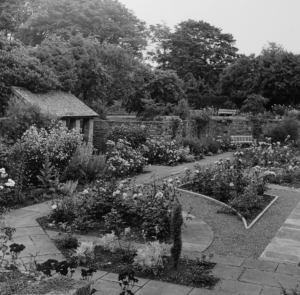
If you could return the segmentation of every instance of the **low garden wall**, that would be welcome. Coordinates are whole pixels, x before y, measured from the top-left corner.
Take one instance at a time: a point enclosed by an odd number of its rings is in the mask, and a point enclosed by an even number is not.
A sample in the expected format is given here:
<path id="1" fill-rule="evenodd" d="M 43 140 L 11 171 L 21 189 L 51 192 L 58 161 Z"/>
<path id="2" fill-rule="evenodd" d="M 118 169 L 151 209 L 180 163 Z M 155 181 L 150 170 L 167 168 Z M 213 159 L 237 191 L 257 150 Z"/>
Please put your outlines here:
<path id="1" fill-rule="evenodd" d="M 205 126 L 195 126 L 195 123 L 188 120 L 183 122 L 178 127 L 174 127 L 174 124 L 172 120 L 158 121 L 151 121 L 121 120 L 105 120 L 95 119 L 94 124 L 94 137 L 93 142 L 95 147 L 101 151 L 106 141 L 106 136 L 111 128 L 122 125 L 133 126 L 138 126 L 146 129 L 149 137 L 158 138 L 156 139 L 162 138 L 169 140 L 176 138 L 177 139 L 191 135 L 199 138 L 207 136 L 210 134 L 214 136 L 233 135 L 252 135 L 253 123 L 245 117 L 212 117 L 209 123 Z M 279 124 L 279 121 L 275 120 L 268 120 L 261 125 L 262 134 L 266 134 L 273 128 Z"/>

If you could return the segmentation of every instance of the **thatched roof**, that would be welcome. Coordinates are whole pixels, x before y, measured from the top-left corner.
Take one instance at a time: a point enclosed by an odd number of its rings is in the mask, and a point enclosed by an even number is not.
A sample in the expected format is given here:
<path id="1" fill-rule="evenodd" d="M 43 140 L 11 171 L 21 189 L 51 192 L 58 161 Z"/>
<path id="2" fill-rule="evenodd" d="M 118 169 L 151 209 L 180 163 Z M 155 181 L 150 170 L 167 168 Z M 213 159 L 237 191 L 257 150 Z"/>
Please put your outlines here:
<path id="1" fill-rule="evenodd" d="M 73 94 L 61 91 L 52 91 L 45 93 L 34 93 L 30 91 L 25 88 L 19 87 L 12 87 L 12 92 L 20 99 L 26 102 L 39 106 L 42 111 L 49 113 L 60 118 L 67 117 L 98 117 L 98 114 L 95 112 L 80 100 L 73 95 Z"/>

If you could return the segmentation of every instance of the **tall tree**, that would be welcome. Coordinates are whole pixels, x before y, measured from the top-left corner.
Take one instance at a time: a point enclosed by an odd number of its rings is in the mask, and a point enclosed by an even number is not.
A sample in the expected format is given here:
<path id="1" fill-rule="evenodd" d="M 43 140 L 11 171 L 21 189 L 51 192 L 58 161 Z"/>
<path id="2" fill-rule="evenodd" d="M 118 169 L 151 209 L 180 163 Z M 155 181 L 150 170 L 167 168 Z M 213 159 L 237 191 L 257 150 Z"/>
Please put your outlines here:
<path id="1" fill-rule="evenodd" d="M 131 96 L 126 104 L 127 110 L 136 112 L 139 114 L 143 111 L 148 102 L 152 103 L 164 105 L 171 104 L 176 104 L 183 98 L 185 98 L 185 94 L 183 90 L 183 82 L 177 75 L 174 71 L 170 70 L 155 70 L 151 76 L 146 78 L 145 84 L 132 95 Z"/>
<path id="2" fill-rule="evenodd" d="M 57 77 L 48 66 L 42 64 L 37 58 L 31 57 L 28 53 L 26 48 L 19 45 L 10 45 L 7 41 L 2 39 L 0 50 L 0 113 L 4 114 L 4 111 L 11 94 L 11 86 L 18 86 L 25 87 L 34 92 L 41 92 L 60 88 L 60 84 Z"/>
<path id="3" fill-rule="evenodd" d="M 200 77 L 205 83 L 209 83 L 210 87 L 214 87 L 222 70 L 229 64 L 233 62 L 237 57 L 237 48 L 234 47 L 235 41 L 232 35 L 222 33 L 221 29 L 215 27 L 205 22 L 201 21 L 188 20 L 180 23 L 175 28 L 175 32 L 168 35 L 163 34 L 163 39 L 161 42 L 165 48 L 162 53 L 160 50 L 155 56 L 156 60 L 161 67 L 172 69 L 176 71 L 179 77 L 183 77 L 190 71 L 198 81 Z"/>
<path id="4" fill-rule="evenodd" d="M 90 102 L 102 97 L 110 84 L 111 78 L 106 69 L 102 64 L 100 58 L 100 44 L 98 40 L 82 37 L 78 35 L 72 37 L 67 41 L 60 37 L 56 36 L 51 36 L 44 40 L 40 46 L 32 48 L 31 47 L 30 54 L 40 60 L 42 64 L 47 66 L 52 69 L 57 76 L 64 91 L 70 91 L 75 95 L 85 101 Z"/>
<path id="5" fill-rule="evenodd" d="M 70 38 L 71 35 L 75 35 L 79 33 L 84 37 L 91 37 L 96 38 L 101 42 L 105 42 L 118 45 L 131 50 L 136 53 L 143 49 L 146 44 L 146 38 L 147 32 L 145 23 L 140 20 L 122 4 L 117 1 L 109 0 L 39 0 L 38 9 L 26 22 L 20 29 L 18 36 L 25 44 L 29 44 L 34 46 L 41 43 L 48 36 L 54 34 L 59 35 L 66 39 Z"/>

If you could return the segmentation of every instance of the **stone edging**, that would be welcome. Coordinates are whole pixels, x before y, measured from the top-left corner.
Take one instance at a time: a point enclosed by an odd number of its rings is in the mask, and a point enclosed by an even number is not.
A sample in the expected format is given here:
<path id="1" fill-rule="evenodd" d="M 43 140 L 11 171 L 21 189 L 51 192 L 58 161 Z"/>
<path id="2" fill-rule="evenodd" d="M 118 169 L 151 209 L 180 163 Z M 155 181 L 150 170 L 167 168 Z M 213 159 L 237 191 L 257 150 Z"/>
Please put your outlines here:
<path id="1" fill-rule="evenodd" d="M 262 216 L 271 206 L 278 198 L 279 197 L 274 195 L 268 194 L 264 194 L 274 198 L 264 210 L 248 225 L 246 220 L 240 213 L 230 206 L 213 198 L 209 197 L 205 195 L 182 189 L 180 187 L 184 186 L 182 185 L 177 188 L 177 190 L 180 192 L 185 193 L 199 197 L 205 198 L 206 199 L 210 201 L 234 211 L 241 219 L 243 223 L 244 226 L 247 230 L 251 228 Z"/>

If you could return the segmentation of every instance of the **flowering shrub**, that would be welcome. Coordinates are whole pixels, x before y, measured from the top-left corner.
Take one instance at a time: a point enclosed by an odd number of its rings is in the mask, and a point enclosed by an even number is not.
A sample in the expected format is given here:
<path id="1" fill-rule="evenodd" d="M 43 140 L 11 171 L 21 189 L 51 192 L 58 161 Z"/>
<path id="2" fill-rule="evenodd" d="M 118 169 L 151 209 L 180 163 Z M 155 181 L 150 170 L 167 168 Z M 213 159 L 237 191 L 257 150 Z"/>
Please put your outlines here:
<path id="1" fill-rule="evenodd" d="M 55 204 L 49 218 L 49 222 L 53 222 L 57 223 L 62 222 L 73 226 L 77 229 L 85 229 L 94 226 L 96 222 L 103 221 L 105 217 L 111 228 L 119 227 L 118 231 L 122 231 L 125 227 L 140 227 L 144 232 L 147 237 L 151 237 L 160 238 L 170 234 L 170 219 L 173 207 L 177 202 L 177 197 L 175 188 L 179 180 L 165 180 L 160 186 L 155 183 L 147 185 L 136 185 L 132 182 L 128 180 L 122 182 L 118 184 L 111 182 L 99 182 L 96 187 L 88 189 L 83 192 L 65 196 Z"/>
<path id="2" fill-rule="evenodd" d="M 5 168 L 1 168 L 0 171 L 1 176 L 0 181 L 0 204 L 6 205 L 10 203 L 13 203 L 14 199 L 14 191 L 15 181 L 9 178 L 8 179 L 8 175 L 6 172 Z M 0 213 L 1 215 L 1 211 Z"/>
<path id="3" fill-rule="evenodd" d="M 148 160 L 148 164 L 158 164 L 175 165 L 187 159 L 186 155 L 190 155 L 188 146 L 185 148 L 179 145 L 176 141 L 172 141 L 160 140 L 160 141 L 153 139 L 148 139 L 145 144 L 148 149 L 144 155 Z M 193 161 L 194 159 L 192 156 L 189 161 Z"/>
<path id="4" fill-rule="evenodd" d="M 80 243 L 80 244 L 73 255 L 73 256 L 77 261 L 79 266 L 80 265 L 85 264 L 92 261 L 94 259 L 95 253 L 94 254 L 95 245 L 93 242 L 85 241 L 84 241 Z"/>
<path id="5" fill-rule="evenodd" d="M 261 199 L 267 188 L 266 183 L 266 175 L 260 167 L 255 167 L 255 169 L 246 171 L 245 163 L 242 159 L 244 152 L 236 152 L 233 161 L 229 159 L 216 161 L 214 165 L 209 167 L 201 167 L 198 163 L 195 167 L 195 171 L 193 175 L 188 169 L 185 181 L 188 181 L 187 188 L 199 193 L 205 194 L 229 205 L 240 212 L 245 214 L 245 217 L 250 217 L 253 212 L 263 205 Z"/>
<path id="6" fill-rule="evenodd" d="M 59 122 L 48 131 L 42 127 L 39 131 L 35 126 L 31 126 L 23 135 L 20 141 L 13 146 L 11 154 L 11 161 L 17 163 L 21 153 L 24 157 L 26 163 L 25 172 L 30 183 L 37 184 L 37 176 L 39 173 L 45 160 L 45 156 L 48 155 L 51 162 L 59 174 L 65 169 L 76 150 L 83 140 L 83 136 L 75 129 L 69 130 Z"/>
<path id="7" fill-rule="evenodd" d="M 143 169 L 147 162 L 147 159 L 143 155 L 148 149 L 143 145 L 136 149 L 133 149 L 130 143 L 124 140 L 120 139 L 116 142 L 110 141 L 107 142 L 107 150 L 106 154 L 107 160 L 107 169 L 113 176 L 118 177 L 126 176 L 127 175 L 131 175 L 135 173 L 140 173 Z"/>

